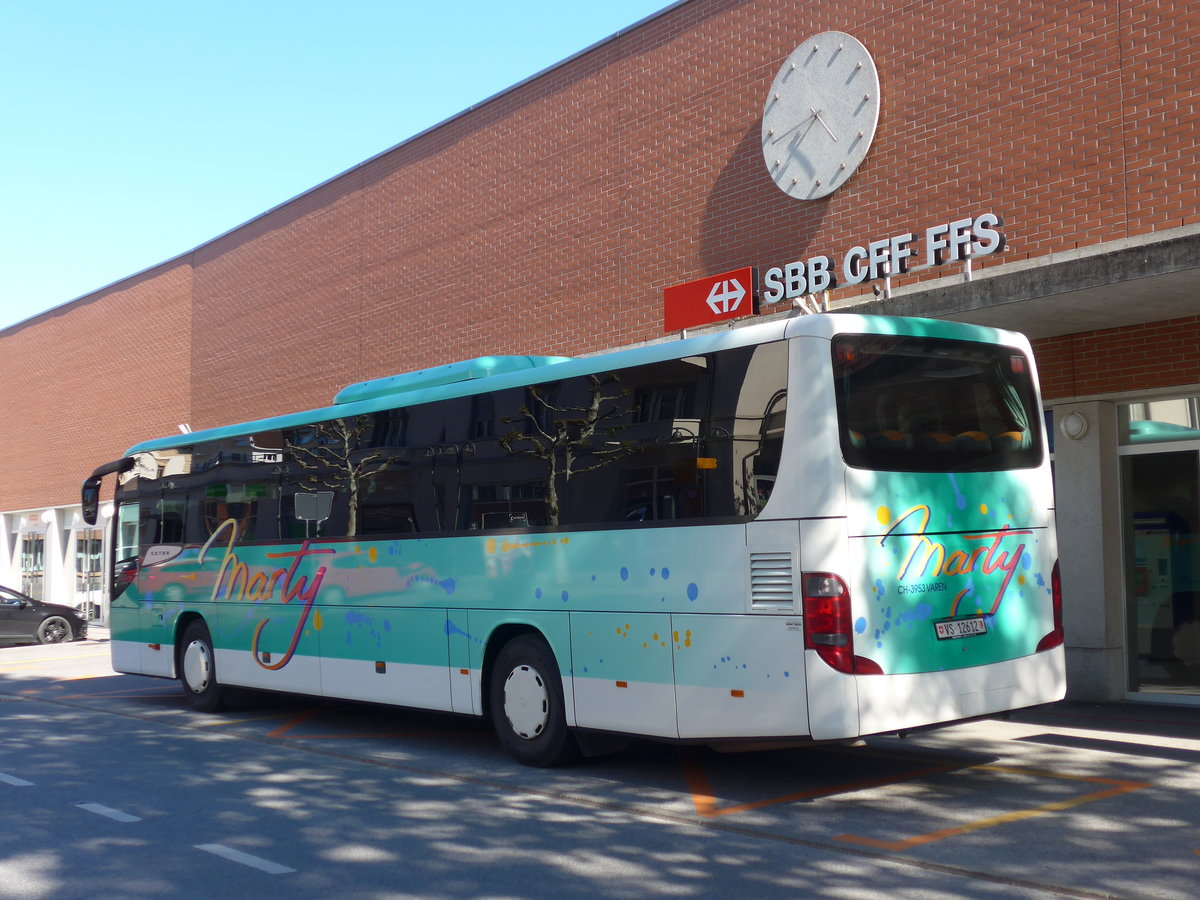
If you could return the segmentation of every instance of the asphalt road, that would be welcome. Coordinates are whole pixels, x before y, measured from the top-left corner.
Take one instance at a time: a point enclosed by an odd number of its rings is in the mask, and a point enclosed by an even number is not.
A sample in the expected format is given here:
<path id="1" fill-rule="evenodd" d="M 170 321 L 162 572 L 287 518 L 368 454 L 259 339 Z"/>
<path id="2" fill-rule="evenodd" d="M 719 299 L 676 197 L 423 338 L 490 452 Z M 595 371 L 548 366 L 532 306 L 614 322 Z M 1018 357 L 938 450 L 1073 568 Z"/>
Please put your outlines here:
<path id="1" fill-rule="evenodd" d="M 1200 707 L 1065 704 L 899 738 L 873 738 L 863 744 L 723 755 L 705 748 L 642 743 L 616 754 L 551 771 L 522 768 L 502 753 L 487 726 L 471 720 L 370 706 L 259 694 L 223 714 L 205 716 L 186 709 L 175 682 L 113 674 L 102 638 L 63 646 L 0 646 L 0 898 L 153 897 L 561 898 L 982 897 L 1197 897 L 1200 888 Z"/>

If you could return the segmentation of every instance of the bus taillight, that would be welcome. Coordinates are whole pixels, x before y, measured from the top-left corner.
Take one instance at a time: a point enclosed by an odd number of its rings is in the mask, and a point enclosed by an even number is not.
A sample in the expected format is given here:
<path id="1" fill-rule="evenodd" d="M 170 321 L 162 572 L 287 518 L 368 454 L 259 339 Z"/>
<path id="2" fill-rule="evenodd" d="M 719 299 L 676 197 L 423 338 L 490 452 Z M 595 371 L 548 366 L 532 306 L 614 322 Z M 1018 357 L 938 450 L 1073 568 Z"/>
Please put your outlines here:
<path id="1" fill-rule="evenodd" d="M 803 573 L 802 581 L 804 616 L 805 648 L 814 650 L 829 665 L 837 671 L 849 674 L 883 674 L 881 667 L 874 661 L 854 655 L 850 593 L 846 584 L 839 576 L 829 573 Z"/>
<path id="2" fill-rule="evenodd" d="M 1036 648 L 1037 652 L 1051 649 L 1064 644 L 1063 613 L 1063 607 L 1061 581 L 1059 564 L 1057 560 L 1052 568 L 1051 588 L 1053 619 L 1053 629 L 1040 640 Z"/>

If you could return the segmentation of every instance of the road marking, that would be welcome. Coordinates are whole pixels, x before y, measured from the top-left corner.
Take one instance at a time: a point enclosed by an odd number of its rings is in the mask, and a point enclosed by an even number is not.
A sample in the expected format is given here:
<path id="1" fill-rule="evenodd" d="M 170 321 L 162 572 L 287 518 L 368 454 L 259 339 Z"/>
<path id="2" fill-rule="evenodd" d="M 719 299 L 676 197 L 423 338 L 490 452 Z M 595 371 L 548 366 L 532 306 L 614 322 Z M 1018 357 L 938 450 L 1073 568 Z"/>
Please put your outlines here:
<path id="1" fill-rule="evenodd" d="M 888 841 L 849 834 L 836 836 L 835 840 L 896 852 L 1003 824 L 1019 821 L 1052 812 L 1062 811 L 1100 800 L 1149 787 L 1149 783 L 1049 772 L 1044 770 L 998 765 L 981 765 L 970 768 L 1004 773 L 1078 781 L 1112 786 L 1077 797 L 1050 803 L 1029 809 L 1019 810 L 976 821 L 937 830 L 929 833 L 895 841 Z"/>
<path id="2" fill-rule="evenodd" d="M 10 662 L 6 661 L 0 664 L 0 668 L 5 669 L 43 665 L 50 662 L 66 662 L 89 659 L 109 658 L 110 654 L 106 653 L 100 653 L 98 654 L 83 654 L 65 657 L 40 657 L 35 659 L 25 660 L 21 660 Z"/>
<path id="3" fill-rule="evenodd" d="M 149 697 L 158 697 L 178 693 L 180 688 L 177 684 L 158 687 L 145 687 L 117 689 L 106 691 L 90 691 L 67 694 L 63 699 L 83 699 L 107 697 L 127 697 L 135 699 Z M 86 676 L 94 678 L 109 677 L 113 676 Z"/>
<path id="4" fill-rule="evenodd" d="M 0 772 L 0 782 L 3 782 L 12 786 L 22 787 L 27 786 L 33 786 L 34 783 L 5 773 Z"/>
<path id="5" fill-rule="evenodd" d="M 305 711 L 289 719 L 279 726 L 266 734 L 267 738 L 293 740 L 350 740 L 412 738 L 433 738 L 437 739 L 457 736 L 458 732 L 447 730 L 398 731 L 386 730 L 366 732 L 322 733 L 307 732 L 291 735 L 292 732 L 314 717 L 324 712 L 338 708 L 334 703 L 326 702 Z M 270 720 L 279 716 L 268 715 L 260 717 L 213 723 L 218 725 L 237 724 L 259 720 Z"/>
<path id="6" fill-rule="evenodd" d="M 203 844 L 194 846 L 198 849 L 259 870 L 269 874 L 277 875 L 295 872 L 295 869 L 255 856 L 239 851 L 221 844 Z"/>
<path id="7" fill-rule="evenodd" d="M 106 817 L 118 822 L 125 823 L 140 822 L 140 818 L 110 807 L 97 803 L 77 803 L 76 806 L 81 809 Z"/>
<path id="8" fill-rule="evenodd" d="M 1044 770 L 998 765 L 963 766 L 959 764 L 947 764 L 914 770 L 895 776 L 864 780 L 766 798 L 745 803 L 720 807 L 701 763 L 693 757 L 685 757 L 682 766 L 696 812 L 700 817 L 713 818 L 779 805 L 876 787 L 881 787 L 954 771 L 970 771 L 974 769 L 1012 774 L 1086 782 L 1110 787 L 1080 796 L 942 829 L 902 840 L 889 841 L 849 834 L 835 836 L 836 840 L 893 852 L 903 851 L 940 840 L 1048 813 L 1061 811 L 1149 787 L 1148 783 L 1049 772 Z"/>
<path id="9" fill-rule="evenodd" d="M 328 708 L 328 704 L 320 704 L 294 717 L 267 734 L 268 738 L 280 738 L 286 735 L 295 728 L 302 724 L 309 719 Z"/>
<path id="10" fill-rule="evenodd" d="M 188 724 L 192 724 L 199 728 L 213 728 L 265 721 L 274 721 L 283 717 L 278 714 L 266 714 L 259 716 L 249 716 L 241 718 L 207 718 Z"/>
<path id="11" fill-rule="evenodd" d="M 913 770 L 901 774 L 840 784 L 777 796 L 749 802 L 720 807 L 701 763 L 693 757 L 684 757 L 683 769 L 697 814 L 705 818 L 714 818 L 774 806 L 877 787 L 887 786 L 947 772 L 963 768 L 960 763 L 942 764 Z"/>

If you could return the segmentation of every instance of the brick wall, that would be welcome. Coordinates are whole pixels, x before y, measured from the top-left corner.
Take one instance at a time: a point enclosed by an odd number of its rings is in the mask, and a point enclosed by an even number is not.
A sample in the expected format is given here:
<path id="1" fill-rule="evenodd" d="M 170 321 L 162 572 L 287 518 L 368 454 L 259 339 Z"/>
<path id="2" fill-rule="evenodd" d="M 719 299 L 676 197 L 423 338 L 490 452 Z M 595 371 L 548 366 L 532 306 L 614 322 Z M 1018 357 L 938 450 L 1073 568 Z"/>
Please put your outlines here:
<path id="1" fill-rule="evenodd" d="M 1101 2 L 980 4 L 930 15 L 928 6 L 853 2 L 726 2 L 695 0 L 364 165 L 196 254 L 195 425 L 322 404 L 345 382 L 489 353 L 580 353 L 658 336 L 662 287 L 748 263 L 771 265 L 816 252 L 837 255 L 856 244 L 988 209 L 1005 217 L 1010 258 L 1035 256 L 1187 223 L 1197 200 L 1196 111 L 1184 86 L 1200 78 L 1200 13 L 1183 2 L 1118 4 Z M 766 177 L 760 146 L 760 117 L 766 90 L 783 59 L 804 36 L 826 29 L 849 30 L 869 45 L 879 66 L 884 103 L 875 145 L 850 184 L 826 201 L 805 204 L 782 195 Z"/>
<path id="2" fill-rule="evenodd" d="M 1054 400 L 1136 390 L 1145 391 L 1176 386 L 1200 384 L 1200 316 L 1142 325 L 1045 339 L 1034 342 L 1044 399 Z"/>
<path id="3" fill-rule="evenodd" d="M 191 373 L 189 369 L 191 270 L 186 261 L 176 261 L 0 333 L 0 358 L 3 362 L 0 418 L 4 423 L 4 451 L 0 456 L 0 509 L 11 510 L 78 503 L 80 483 L 97 465 L 117 458 L 131 445 L 150 436 L 174 433 L 190 414 Z"/>
<path id="4" fill-rule="evenodd" d="M 0 510 L 61 490 L 121 446 L 173 430 L 179 420 L 198 428 L 326 404 L 345 383 L 480 355 L 503 353 L 576 354 L 657 337 L 664 286 L 748 264 L 767 266 L 822 252 L 837 257 L 852 245 L 989 210 L 1004 216 L 1009 248 L 1002 259 L 1031 257 L 1192 223 L 1200 196 L 1192 86 L 1200 82 L 1200 6 L 1185 0 L 1066 0 L 932 6 L 863 0 L 693 0 L 372 160 L 189 254 L 190 278 L 182 264 L 75 303 L 59 315 L 0 334 L 21 366 L 45 364 L 49 347 L 93 341 L 111 352 L 53 357 L 71 395 L 102 384 L 109 393 L 73 414 L 76 424 L 92 418 L 88 435 L 63 431 L 53 410 L 19 421 L 23 453 L 0 463 Z M 808 203 L 789 199 L 769 182 L 760 150 L 760 118 L 766 92 L 785 57 L 804 37 L 830 28 L 852 32 L 871 49 L 881 74 L 882 108 L 875 144 L 851 182 L 826 200 Z M 1115 370 L 1089 372 L 1093 337 L 1038 345 L 1053 391 L 1090 392 Z M 28 453 L 48 445 L 73 447 L 67 475 L 38 474 L 42 489 L 26 491 Z M 1195 382 L 1195 366 L 1184 358 L 1178 368 L 1124 366 L 1126 380 Z M 130 315 L 126 303 L 154 308 L 157 329 Z M 45 381 L 20 375 L 13 384 L 28 390 Z"/>

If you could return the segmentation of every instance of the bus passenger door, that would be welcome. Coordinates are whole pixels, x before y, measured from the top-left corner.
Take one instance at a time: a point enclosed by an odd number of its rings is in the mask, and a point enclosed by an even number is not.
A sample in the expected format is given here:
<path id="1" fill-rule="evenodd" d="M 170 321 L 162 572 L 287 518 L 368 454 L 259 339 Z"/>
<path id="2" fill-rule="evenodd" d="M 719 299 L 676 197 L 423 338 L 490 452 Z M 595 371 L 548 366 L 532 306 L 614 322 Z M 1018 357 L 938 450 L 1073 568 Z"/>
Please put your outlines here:
<path id="1" fill-rule="evenodd" d="M 172 667 L 173 655 L 173 640 L 167 626 L 167 598 L 162 594 L 149 591 L 143 603 L 139 606 L 138 615 L 140 638 L 139 648 L 140 658 L 140 673 L 147 675 L 171 677 L 175 675 Z"/>
<path id="2" fill-rule="evenodd" d="M 143 496 L 141 501 L 139 530 L 141 545 L 137 586 L 140 592 L 138 618 L 141 640 L 139 648 L 142 674 L 174 677 L 174 624 L 187 595 L 172 569 L 163 565 L 178 556 L 182 549 L 185 499 L 160 497 L 150 500 Z"/>
<path id="3" fill-rule="evenodd" d="M 139 615 L 139 588 L 136 581 L 129 581 L 136 576 L 138 561 L 138 534 L 139 504 L 135 502 L 120 502 L 113 523 L 111 589 L 109 604 L 110 645 L 114 670 L 134 674 L 141 672 L 141 627 Z"/>

